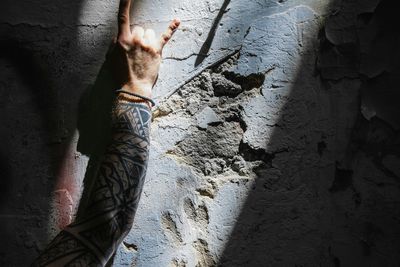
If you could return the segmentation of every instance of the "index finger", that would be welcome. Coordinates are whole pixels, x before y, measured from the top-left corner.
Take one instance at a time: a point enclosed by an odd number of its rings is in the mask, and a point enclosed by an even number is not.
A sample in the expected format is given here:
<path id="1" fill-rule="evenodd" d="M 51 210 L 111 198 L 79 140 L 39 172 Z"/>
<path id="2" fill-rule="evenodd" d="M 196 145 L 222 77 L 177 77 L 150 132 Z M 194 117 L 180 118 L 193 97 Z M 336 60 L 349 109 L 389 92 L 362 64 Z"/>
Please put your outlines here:
<path id="1" fill-rule="evenodd" d="M 131 0 L 120 0 L 118 16 L 118 39 L 126 37 L 128 37 L 130 33 L 130 12 Z"/>

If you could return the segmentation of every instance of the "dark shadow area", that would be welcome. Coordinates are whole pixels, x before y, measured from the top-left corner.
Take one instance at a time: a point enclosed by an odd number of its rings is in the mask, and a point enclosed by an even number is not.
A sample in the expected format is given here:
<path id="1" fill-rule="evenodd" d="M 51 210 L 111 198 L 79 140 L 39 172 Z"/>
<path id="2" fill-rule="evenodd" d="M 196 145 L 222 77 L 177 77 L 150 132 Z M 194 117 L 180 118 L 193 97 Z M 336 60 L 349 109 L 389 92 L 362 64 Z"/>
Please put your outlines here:
<path id="1" fill-rule="evenodd" d="M 60 117 L 59 106 L 60 102 L 57 96 L 57 92 L 49 78 L 49 71 L 46 65 L 35 52 L 30 49 L 25 40 L 15 40 L 2 36 L 0 43 L 0 58 L 3 67 L 1 93 L 2 97 L 1 128 L 0 135 L 4 143 L 1 150 L 1 192 L 0 215 L 0 236 L 3 241 L 8 240 L 8 242 L 2 242 L 0 262 L 6 266 L 24 266 L 29 264 L 37 252 L 36 241 L 44 241 L 48 230 L 46 226 L 50 209 L 50 203 L 48 199 L 55 185 L 55 176 L 61 164 L 63 157 L 63 148 L 62 143 L 66 138 L 60 135 Z M 38 198 L 38 193 L 48 197 L 48 198 Z"/>
<path id="2" fill-rule="evenodd" d="M 0 5 L 1 14 L 6 15 L 13 14 L 19 9 L 17 20 L 24 22 L 15 24 L 3 20 L 0 24 L 1 93 L 1 128 L 0 133 L 3 143 L 0 152 L 1 157 L 0 237 L 2 241 L 0 251 L 0 266 L 29 266 L 38 253 L 48 241 L 49 226 L 58 222 L 49 222 L 53 195 L 60 169 L 67 156 L 67 151 L 75 128 L 72 102 L 82 93 L 73 87 L 79 83 L 79 79 L 83 74 L 73 70 L 66 59 L 77 42 L 77 28 L 64 25 L 74 25 L 78 18 L 83 0 L 68 1 L 68 6 L 59 4 L 49 1 L 19 2 L 4 1 Z M 40 22 L 43 17 L 50 21 L 48 26 Z"/>
<path id="3" fill-rule="evenodd" d="M 18 13 L 15 24 L 9 21 L 0 21 L 0 67 L 3 67 L 0 80 L 1 108 L 1 127 L 0 136 L 4 143 L 0 151 L 0 194 L 0 239 L 4 241 L 0 248 L 0 266 L 28 266 L 49 241 L 49 233 L 55 235 L 58 230 L 49 226 L 61 228 L 65 225 L 65 218 L 71 215 L 64 200 L 78 195 L 77 174 L 69 162 L 72 157 L 80 157 L 71 146 L 77 141 L 73 139 L 76 128 L 80 135 L 76 150 L 90 158 L 83 183 L 85 189 L 77 212 L 84 212 L 86 199 L 90 192 L 91 184 L 96 173 L 98 161 L 101 156 L 108 141 L 111 104 L 114 98 L 113 92 L 116 88 L 107 69 L 108 63 L 104 62 L 93 85 L 85 91 L 83 89 L 87 76 L 76 64 L 80 59 L 73 58 L 79 49 L 79 31 L 86 25 L 81 25 L 80 18 L 85 0 L 74 0 L 67 3 L 46 0 L 39 2 L 26 2 L 22 3 L 7 1 L 0 3 L 0 14 L 8 15 Z M 61 188 L 67 194 L 61 196 L 54 193 Z M 132 11 L 142 1 L 134 1 Z M 89 56 L 99 56 L 96 50 Z M 96 69 L 100 66 L 92 65 L 90 69 Z M 111 267 L 113 259 L 106 265 Z"/>
<path id="4" fill-rule="evenodd" d="M 78 211 L 78 214 L 85 212 L 86 202 L 90 194 L 90 189 L 92 186 L 102 156 L 110 139 L 111 127 L 111 118 L 112 104 L 115 98 L 114 91 L 116 87 L 109 70 L 109 63 L 107 59 L 102 66 L 100 71 L 93 86 L 87 89 L 82 96 L 79 105 L 79 110 L 77 127 L 80 135 L 77 147 L 77 150 L 81 153 L 90 157 L 84 180 L 84 188 L 87 188 L 83 192 Z"/>
<path id="5" fill-rule="evenodd" d="M 400 153 L 398 124 L 400 116 L 399 71 L 399 31 L 396 25 L 397 12 L 393 2 L 382 0 L 376 9 L 366 12 L 363 4 L 356 2 L 348 3 L 336 1 L 332 5 L 332 11 L 318 37 L 320 41 L 318 55 L 310 48 L 303 56 L 295 82 L 286 103 L 280 111 L 280 118 L 267 147 L 286 142 L 288 136 L 303 148 L 299 150 L 289 145 L 283 150 L 267 153 L 262 150 L 255 151 L 245 145 L 241 145 L 240 153 L 246 161 L 262 160 L 262 164 L 255 170 L 257 177 L 243 206 L 218 266 L 399 266 L 400 232 L 398 201 L 399 177 L 398 165 Z M 319 80 L 319 87 L 313 88 L 317 95 L 329 95 L 332 112 L 332 132 L 319 132 L 328 121 L 320 121 L 313 128 L 301 119 L 302 112 L 314 116 L 318 111 L 306 97 L 311 89 L 309 82 L 314 79 Z M 354 117 L 350 125 L 339 122 L 346 113 Z M 356 109 L 344 105 L 351 95 L 355 95 L 352 104 Z M 293 128 L 282 128 L 289 120 L 299 125 Z M 348 135 L 340 136 L 340 127 L 347 127 Z M 334 153 L 341 149 L 346 153 Z M 332 163 L 325 165 L 324 160 Z"/>
<path id="6" fill-rule="evenodd" d="M 14 78 L 19 78 L 20 84 L 30 88 L 36 92 L 32 96 L 34 104 L 31 108 L 33 113 L 37 114 L 44 120 L 41 124 L 48 135 L 44 137 L 48 143 L 51 143 L 51 133 L 55 131 L 52 126 L 56 123 L 57 119 L 56 113 L 57 99 L 54 91 L 51 90 L 50 82 L 45 75 L 47 71 L 34 56 L 32 51 L 25 47 L 19 42 L 14 40 L 0 41 L 0 58 L 11 71 L 17 74 Z M 1 185 L 0 210 L 1 214 L 6 214 L 7 205 L 7 201 L 14 197 L 9 195 L 12 191 L 16 179 L 13 175 L 13 167 L 12 160 L 13 150 L 12 137 L 19 134 L 10 132 L 16 130 L 13 121 L 18 120 L 21 114 L 17 113 L 19 111 L 22 113 L 28 111 L 29 107 L 18 107 L 14 109 L 7 107 L 7 102 L 13 98 L 23 98 L 25 92 L 22 90 L 16 92 L 9 91 L 7 92 L 2 91 L 2 104 L 4 108 L 3 112 L 1 116 L 2 120 L 1 136 L 5 142 L 3 148 L 1 159 Z M 43 157 L 41 160 L 48 162 L 49 158 Z M 28 146 L 28 140 L 25 140 L 23 145 Z M 52 171 L 56 171 L 57 167 L 55 165 Z M 17 97 L 16 93 L 23 93 Z M 36 163 L 39 159 L 35 158 Z M 7 89 L 3 83 L 4 89 Z"/>

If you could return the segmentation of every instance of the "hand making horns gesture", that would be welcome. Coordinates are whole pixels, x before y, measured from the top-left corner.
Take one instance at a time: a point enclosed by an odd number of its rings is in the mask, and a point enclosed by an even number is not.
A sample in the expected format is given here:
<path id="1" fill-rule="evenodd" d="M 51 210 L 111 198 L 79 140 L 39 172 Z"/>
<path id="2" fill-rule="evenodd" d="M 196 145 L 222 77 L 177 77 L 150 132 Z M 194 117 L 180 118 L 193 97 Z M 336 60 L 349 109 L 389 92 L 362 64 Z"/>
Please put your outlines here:
<path id="1" fill-rule="evenodd" d="M 151 90 L 157 80 L 161 59 L 162 50 L 165 45 L 170 39 L 180 24 L 179 19 L 174 19 L 170 24 L 167 30 L 158 38 L 157 38 L 153 29 L 144 29 L 139 26 L 135 26 L 131 31 L 130 24 L 130 12 L 131 0 L 120 0 L 118 19 L 118 36 L 114 41 L 114 45 L 111 52 L 111 59 L 113 66 L 113 71 L 117 82 L 121 89 L 147 97 L 151 97 Z"/>

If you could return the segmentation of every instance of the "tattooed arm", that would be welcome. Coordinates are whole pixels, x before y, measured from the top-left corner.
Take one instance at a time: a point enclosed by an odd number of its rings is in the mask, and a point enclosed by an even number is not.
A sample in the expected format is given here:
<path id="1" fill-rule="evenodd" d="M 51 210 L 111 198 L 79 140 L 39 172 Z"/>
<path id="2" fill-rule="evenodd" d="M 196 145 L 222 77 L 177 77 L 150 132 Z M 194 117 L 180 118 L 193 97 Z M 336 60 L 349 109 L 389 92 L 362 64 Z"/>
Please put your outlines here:
<path id="1" fill-rule="evenodd" d="M 91 191 L 90 200 L 82 216 L 78 217 L 75 222 L 65 228 L 51 243 L 46 250 L 35 263 L 40 266 L 104 266 L 130 230 L 143 186 L 148 158 L 149 134 L 151 115 L 149 107 L 145 104 L 117 101 L 114 108 L 112 123 L 112 141 L 108 147 L 98 173 L 94 186 Z"/>
<path id="2" fill-rule="evenodd" d="M 122 89 L 129 94 L 120 93 L 115 103 L 112 116 L 112 138 L 101 163 L 93 188 L 84 188 L 90 191 L 89 200 L 84 213 L 77 216 L 76 220 L 57 235 L 35 262 L 33 266 L 104 266 L 116 250 L 131 228 L 143 186 L 148 159 L 149 145 L 149 132 L 151 117 L 150 105 L 141 98 L 128 95 L 132 93 L 146 97 L 151 97 L 151 90 L 156 81 L 161 60 L 161 51 L 181 23 L 176 18 L 161 37 L 157 39 L 153 30 L 135 26 L 131 32 L 129 18 L 130 0 L 121 0 L 119 14 L 119 29 L 118 36 L 111 53 L 111 59 L 114 64 L 113 68 L 117 81 Z"/>

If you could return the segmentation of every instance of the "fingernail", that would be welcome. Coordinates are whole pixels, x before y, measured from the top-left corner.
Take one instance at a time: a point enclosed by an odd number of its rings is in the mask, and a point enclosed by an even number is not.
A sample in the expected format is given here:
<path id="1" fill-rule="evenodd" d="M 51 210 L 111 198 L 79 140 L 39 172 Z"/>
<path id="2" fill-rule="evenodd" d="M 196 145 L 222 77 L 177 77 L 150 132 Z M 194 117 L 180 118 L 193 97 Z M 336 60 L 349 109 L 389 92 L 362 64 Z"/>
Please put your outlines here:
<path id="1" fill-rule="evenodd" d="M 179 25 L 181 22 L 179 18 L 175 18 L 174 21 L 175 25 L 178 26 L 179 26 Z"/>

